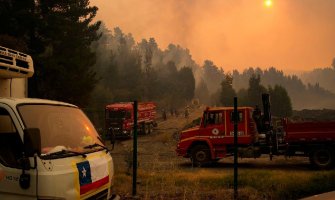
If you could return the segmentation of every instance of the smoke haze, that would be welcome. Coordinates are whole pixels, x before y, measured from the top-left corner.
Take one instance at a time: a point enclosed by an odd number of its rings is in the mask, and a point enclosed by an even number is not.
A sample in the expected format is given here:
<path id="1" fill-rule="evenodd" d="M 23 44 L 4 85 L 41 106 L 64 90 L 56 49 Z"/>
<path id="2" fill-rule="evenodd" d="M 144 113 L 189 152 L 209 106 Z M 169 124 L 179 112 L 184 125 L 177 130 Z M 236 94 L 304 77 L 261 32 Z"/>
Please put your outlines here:
<path id="1" fill-rule="evenodd" d="M 329 0 L 318 1 L 314 0 L 287 0 L 273 1 L 273 7 L 265 8 L 262 0 L 210 0 L 169 0 L 165 1 L 157 0 L 95 0 L 90 3 L 99 7 L 97 19 L 103 21 L 109 29 L 118 26 L 125 32 L 131 32 L 137 42 L 144 38 L 154 37 L 160 48 L 165 49 L 171 43 L 178 44 L 189 49 L 196 62 L 201 65 L 205 59 L 213 60 L 218 66 L 223 67 L 225 71 L 235 69 L 242 70 L 251 66 L 266 68 L 273 66 L 288 73 L 311 70 L 317 67 L 329 67 L 335 54 L 334 36 L 335 32 L 335 11 L 335 1 Z"/>

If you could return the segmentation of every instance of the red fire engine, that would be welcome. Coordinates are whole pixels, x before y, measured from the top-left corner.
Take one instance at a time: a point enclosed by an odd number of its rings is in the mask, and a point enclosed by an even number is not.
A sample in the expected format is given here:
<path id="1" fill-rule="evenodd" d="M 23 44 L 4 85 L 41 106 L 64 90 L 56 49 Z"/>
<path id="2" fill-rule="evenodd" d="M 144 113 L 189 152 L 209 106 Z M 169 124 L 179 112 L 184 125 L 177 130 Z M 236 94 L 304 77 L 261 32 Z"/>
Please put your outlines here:
<path id="1" fill-rule="evenodd" d="M 106 129 L 113 132 L 116 137 L 131 137 L 133 134 L 134 117 L 133 104 L 132 102 L 122 102 L 118 103 L 111 104 L 106 106 L 105 110 L 106 122 Z M 150 134 L 152 131 L 154 126 L 158 125 L 155 120 L 156 112 L 156 104 L 152 102 L 142 102 L 138 104 L 138 110 L 137 119 L 138 123 L 139 133 L 146 134 Z"/>
<path id="2" fill-rule="evenodd" d="M 238 107 L 238 114 L 239 118 L 238 127 L 238 153 L 239 157 L 254 158 L 260 157 L 263 154 L 269 154 L 271 159 L 273 155 L 300 156 L 309 157 L 312 165 L 320 169 L 328 169 L 333 167 L 335 163 L 335 122 L 290 122 L 286 119 L 281 119 L 280 123 L 272 125 L 271 121 L 270 107 L 270 103 L 268 95 L 263 95 L 263 101 L 264 111 L 262 115 L 259 110 L 251 107 Z M 198 126 L 181 132 L 179 141 L 176 150 L 178 155 L 186 158 L 190 158 L 193 163 L 199 166 L 203 164 L 212 162 L 228 156 L 232 156 L 234 151 L 234 126 L 233 117 L 234 109 L 231 107 L 220 107 L 216 108 L 208 108 L 204 111 L 200 126 Z"/>

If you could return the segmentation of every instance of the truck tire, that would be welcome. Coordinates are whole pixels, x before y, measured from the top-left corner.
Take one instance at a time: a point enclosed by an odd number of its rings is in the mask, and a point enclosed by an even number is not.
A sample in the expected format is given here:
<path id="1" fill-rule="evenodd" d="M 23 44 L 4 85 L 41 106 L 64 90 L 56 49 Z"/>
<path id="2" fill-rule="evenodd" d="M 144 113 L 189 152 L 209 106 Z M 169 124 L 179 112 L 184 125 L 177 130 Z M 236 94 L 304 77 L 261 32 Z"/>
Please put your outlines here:
<path id="1" fill-rule="evenodd" d="M 201 167 L 202 166 L 205 164 L 210 162 L 211 161 L 210 154 L 210 150 L 208 146 L 206 145 L 198 145 L 194 147 L 193 148 L 191 152 L 191 159 L 193 166 Z"/>
<path id="2" fill-rule="evenodd" d="M 329 169 L 333 167 L 334 167 L 334 159 L 335 159 L 334 155 L 334 151 L 332 148 L 326 147 L 319 147 L 321 148 L 316 148 L 310 152 L 310 161 L 313 166 L 314 167 L 318 169 Z"/>

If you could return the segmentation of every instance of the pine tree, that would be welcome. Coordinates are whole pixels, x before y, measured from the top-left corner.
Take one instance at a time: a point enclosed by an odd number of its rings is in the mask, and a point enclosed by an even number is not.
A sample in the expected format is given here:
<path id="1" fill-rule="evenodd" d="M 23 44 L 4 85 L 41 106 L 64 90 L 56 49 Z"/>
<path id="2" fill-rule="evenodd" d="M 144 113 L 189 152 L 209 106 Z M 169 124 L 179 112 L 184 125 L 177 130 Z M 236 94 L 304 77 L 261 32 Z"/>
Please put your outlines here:
<path id="1" fill-rule="evenodd" d="M 142 80 L 143 78 L 142 85 L 143 88 L 142 91 L 144 99 L 149 100 L 154 100 L 152 99 L 156 96 L 157 86 L 157 73 L 155 69 L 153 68 L 152 63 L 153 54 L 157 51 L 157 45 L 154 39 L 155 38 L 150 38 L 149 43 L 147 40 L 143 39 L 141 43 L 138 44 L 139 50 L 141 54 L 142 58 L 142 71 L 143 75 Z"/>
<path id="2" fill-rule="evenodd" d="M 224 74 L 223 70 L 215 65 L 214 64 L 213 62 L 209 60 L 205 60 L 204 62 L 203 69 L 203 77 L 206 84 L 210 93 L 211 94 L 216 93 L 220 88 L 219 82 L 220 84 L 224 78 Z"/>
<path id="3" fill-rule="evenodd" d="M 234 105 L 234 101 L 233 100 L 236 95 L 236 93 L 232 86 L 233 79 L 231 74 L 226 74 L 224 79 L 221 83 L 220 101 L 220 102 L 222 105 L 223 106 L 232 106 Z"/>
<path id="4" fill-rule="evenodd" d="M 184 67 L 180 69 L 178 73 L 178 82 L 179 82 L 178 86 L 174 89 L 179 90 L 179 91 L 181 98 L 186 100 L 189 101 L 194 97 L 195 85 L 195 81 L 193 73 L 191 68 L 187 67 Z"/>
<path id="5" fill-rule="evenodd" d="M 92 68 L 95 62 L 95 55 L 90 48 L 91 43 L 99 38 L 97 31 L 101 22 L 92 23 L 98 8 L 89 6 L 89 0 L 61 0 L 57 1 L 41 0 L 6 0 L 1 3 L 0 10 L 0 24 L 1 28 L 0 33 L 0 40 L 7 40 L 2 44 L 8 44 L 13 48 L 19 50 L 23 49 L 28 54 L 32 55 L 34 60 L 35 74 L 29 81 L 29 97 L 46 98 L 65 101 L 81 105 L 85 105 L 92 90 L 97 80 L 95 73 Z"/>
<path id="6" fill-rule="evenodd" d="M 292 107 L 291 100 L 285 88 L 279 85 L 275 85 L 274 88 L 270 87 L 269 88 L 268 90 L 270 95 L 271 103 L 271 109 L 272 115 L 279 117 L 288 117 L 292 115 Z"/>
<path id="7" fill-rule="evenodd" d="M 36 2 L 36 9 L 44 23 L 40 26 L 39 35 L 43 36 L 43 40 L 45 45 L 45 51 L 36 57 L 35 67 L 36 75 L 32 80 L 29 90 L 31 96 L 65 101 L 81 105 L 82 106 L 86 104 L 97 80 L 96 75 L 92 67 L 95 63 L 95 54 L 91 51 L 90 46 L 92 42 L 98 39 L 100 35 L 97 32 L 101 22 L 92 23 L 97 11 L 97 7 L 91 7 L 88 0 L 67 0 L 55 1 L 41 0 Z"/>
<path id="8" fill-rule="evenodd" d="M 261 82 L 260 75 L 257 75 L 253 74 L 249 80 L 249 87 L 247 91 L 248 103 L 249 106 L 257 106 L 255 105 L 261 106 L 262 104 L 262 93 L 263 93 L 267 92 L 266 88 L 259 83 Z"/>
<path id="9" fill-rule="evenodd" d="M 199 84 L 197 86 L 195 90 L 195 95 L 198 99 L 199 98 L 201 104 L 209 105 L 210 103 L 210 97 L 208 89 L 206 84 L 203 79 L 201 79 Z"/>

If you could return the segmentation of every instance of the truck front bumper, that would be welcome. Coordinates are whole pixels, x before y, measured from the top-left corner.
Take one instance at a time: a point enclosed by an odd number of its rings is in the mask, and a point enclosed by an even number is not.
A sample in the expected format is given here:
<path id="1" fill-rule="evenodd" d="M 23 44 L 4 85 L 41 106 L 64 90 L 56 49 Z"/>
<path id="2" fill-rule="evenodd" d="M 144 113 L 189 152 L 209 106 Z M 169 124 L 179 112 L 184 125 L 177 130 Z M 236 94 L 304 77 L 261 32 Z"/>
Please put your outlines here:
<path id="1" fill-rule="evenodd" d="M 117 129 L 112 130 L 114 131 L 114 134 L 116 138 L 128 138 L 132 136 L 131 131 L 127 130 Z"/>

